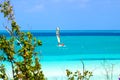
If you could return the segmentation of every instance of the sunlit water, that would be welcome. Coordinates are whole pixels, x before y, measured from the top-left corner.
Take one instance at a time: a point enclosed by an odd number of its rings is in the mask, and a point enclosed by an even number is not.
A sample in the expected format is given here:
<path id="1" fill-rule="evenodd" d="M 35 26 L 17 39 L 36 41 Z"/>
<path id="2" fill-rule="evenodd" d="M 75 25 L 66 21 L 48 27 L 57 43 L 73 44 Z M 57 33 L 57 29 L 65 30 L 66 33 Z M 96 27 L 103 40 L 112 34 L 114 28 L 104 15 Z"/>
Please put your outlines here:
<path id="1" fill-rule="evenodd" d="M 105 70 L 103 65 L 104 63 L 102 62 L 106 61 L 106 64 L 110 64 L 113 65 L 113 76 L 114 80 L 117 80 L 120 73 L 120 51 L 120 31 L 61 31 L 61 43 L 63 43 L 66 45 L 63 47 L 58 47 L 57 39 L 55 33 L 55 31 L 32 31 L 33 35 L 35 36 L 42 41 L 43 45 L 35 50 L 42 54 L 38 56 L 41 58 L 40 63 L 41 61 L 43 71 L 48 80 L 66 80 L 66 72 L 65 74 L 66 69 L 68 69 L 72 71 L 76 71 L 78 70 L 82 71 L 82 67 L 81 60 L 83 61 L 85 65 L 85 69 L 93 72 L 93 77 L 91 77 L 91 80 L 105 80 Z M 9 65 L 6 69 L 10 72 L 7 74 L 11 76 L 10 71 L 11 67 Z M 108 67 L 109 69 L 109 66 Z"/>

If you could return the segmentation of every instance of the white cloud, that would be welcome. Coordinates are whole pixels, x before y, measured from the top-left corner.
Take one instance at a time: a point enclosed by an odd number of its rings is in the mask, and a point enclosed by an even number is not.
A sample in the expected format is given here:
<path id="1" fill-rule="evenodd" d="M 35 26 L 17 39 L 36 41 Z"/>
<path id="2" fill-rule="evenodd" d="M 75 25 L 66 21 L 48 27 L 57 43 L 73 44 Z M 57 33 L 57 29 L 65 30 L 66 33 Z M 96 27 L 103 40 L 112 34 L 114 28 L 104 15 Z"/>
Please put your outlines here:
<path id="1" fill-rule="evenodd" d="M 90 0 L 79 0 L 80 2 L 79 1 L 80 8 L 84 8 L 87 7 Z"/>
<path id="2" fill-rule="evenodd" d="M 35 5 L 35 7 L 34 8 L 38 10 L 40 10 L 44 8 L 44 6 L 42 5 Z"/>
<path id="3" fill-rule="evenodd" d="M 87 7 L 90 0 L 36 0 L 34 1 L 30 0 L 30 2 L 29 2 L 25 0 L 20 0 L 22 1 L 17 1 L 13 3 L 17 6 L 18 10 L 22 10 L 23 12 L 34 13 L 44 11 L 45 9 L 49 9 L 49 6 L 54 6 L 58 7 L 64 5 L 68 6 L 73 5 L 78 7 L 83 8 Z"/>
<path id="4" fill-rule="evenodd" d="M 62 1 L 63 0 L 50 0 L 53 2 L 58 3 Z"/>
<path id="5" fill-rule="evenodd" d="M 91 1 L 89 0 L 51 0 L 52 2 L 61 3 L 72 4 L 77 5 L 81 8 L 83 8 L 87 7 L 89 2 Z"/>
<path id="6" fill-rule="evenodd" d="M 28 7 L 30 8 L 26 11 L 31 12 L 39 12 L 43 10 L 44 8 L 43 4 L 35 4 L 37 5 L 33 5 L 32 7 Z"/>
<path id="7" fill-rule="evenodd" d="M 34 1 L 32 1 L 32 0 L 28 2 L 29 1 L 24 0 L 18 1 L 13 2 L 13 5 L 17 6 L 14 8 L 17 8 L 17 10 L 20 10 L 24 12 L 30 12 L 28 13 L 38 12 L 42 11 L 44 8 L 44 3 L 38 0 Z"/>

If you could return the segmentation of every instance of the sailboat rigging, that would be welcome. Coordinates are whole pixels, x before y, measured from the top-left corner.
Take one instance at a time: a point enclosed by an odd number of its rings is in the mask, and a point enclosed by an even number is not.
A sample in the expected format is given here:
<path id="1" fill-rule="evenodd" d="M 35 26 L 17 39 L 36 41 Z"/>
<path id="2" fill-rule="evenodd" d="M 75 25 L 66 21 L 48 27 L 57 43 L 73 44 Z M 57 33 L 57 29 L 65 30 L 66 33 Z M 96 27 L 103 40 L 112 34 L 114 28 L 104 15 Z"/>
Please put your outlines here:
<path id="1" fill-rule="evenodd" d="M 58 46 L 64 46 L 64 44 L 60 42 L 60 28 L 58 26 L 56 29 L 56 35 L 58 43 Z"/>

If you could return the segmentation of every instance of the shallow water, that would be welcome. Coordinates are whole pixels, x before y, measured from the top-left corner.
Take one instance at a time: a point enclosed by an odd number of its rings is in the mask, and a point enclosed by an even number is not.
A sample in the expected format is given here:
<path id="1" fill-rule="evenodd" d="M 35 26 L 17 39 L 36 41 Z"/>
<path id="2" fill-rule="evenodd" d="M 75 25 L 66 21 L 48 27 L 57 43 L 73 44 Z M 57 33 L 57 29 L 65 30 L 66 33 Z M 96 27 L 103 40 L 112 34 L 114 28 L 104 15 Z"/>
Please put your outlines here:
<path id="1" fill-rule="evenodd" d="M 57 44 L 56 36 L 47 36 L 45 37 L 38 37 L 38 39 L 41 39 L 43 43 L 42 47 L 41 47 L 37 49 L 39 52 L 39 49 L 41 53 L 44 58 L 42 59 L 45 61 L 56 60 L 54 61 L 59 60 L 82 60 L 80 59 L 89 60 L 101 60 L 106 59 L 113 60 L 120 59 L 120 55 L 119 57 L 120 51 L 120 36 L 61 36 L 61 41 L 66 45 L 63 47 L 58 47 Z M 53 57 L 55 58 L 50 58 Z M 114 53 L 114 57 L 113 55 Z"/>
<path id="2" fill-rule="evenodd" d="M 66 80 L 65 75 L 66 75 L 65 72 L 66 69 L 69 69 L 73 71 L 80 70 L 82 70 L 82 67 L 81 60 L 83 60 L 85 64 L 87 70 L 88 70 L 92 71 L 94 76 L 90 78 L 92 79 L 90 80 L 104 80 L 105 78 L 105 69 L 104 69 L 102 64 L 101 64 L 104 60 L 108 60 L 109 63 L 108 63 L 111 67 L 111 64 L 115 64 L 113 75 L 114 80 L 116 80 L 118 79 L 119 71 L 120 73 L 119 69 L 120 63 L 119 65 L 120 57 L 120 36 L 112 35 L 106 35 L 105 33 L 101 35 L 92 34 L 94 35 L 77 35 L 75 34 L 71 36 L 67 34 L 68 35 L 64 35 L 64 33 L 61 37 L 61 41 L 66 45 L 63 47 L 58 47 L 57 45 L 57 41 L 56 36 L 37 36 L 37 38 L 41 39 L 43 43 L 43 46 L 40 48 L 39 49 L 42 55 L 41 60 L 43 68 L 44 73 L 48 76 L 50 80 L 56 80 L 54 79 L 61 80 Z"/>
<path id="3" fill-rule="evenodd" d="M 63 47 L 58 47 L 57 39 L 55 35 L 55 31 L 41 31 L 43 32 L 36 31 L 32 31 L 33 35 L 34 35 L 39 39 L 42 41 L 43 45 L 35 50 L 41 53 L 40 54 L 39 56 L 41 59 L 42 68 L 45 74 L 45 75 L 48 79 L 49 80 L 66 80 L 66 77 L 65 70 L 68 69 L 73 71 L 80 70 L 81 72 L 82 68 L 81 60 L 83 60 L 85 64 L 86 69 L 90 71 L 92 71 L 94 76 L 90 79 L 93 80 L 104 80 L 105 78 L 105 71 L 102 64 L 101 64 L 104 60 L 108 60 L 108 63 L 106 64 L 114 64 L 114 72 L 113 76 L 114 80 L 117 80 L 119 73 L 120 75 L 120 68 L 119 70 L 120 63 L 119 65 L 120 59 L 120 31 L 86 31 L 88 32 L 82 31 L 61 31 L 61 43 L 63 43 L 66 45 Z M 9 73 L 11 73 L 10 71 Z M 109 66 L 108 67 L 109 69 Z"/>

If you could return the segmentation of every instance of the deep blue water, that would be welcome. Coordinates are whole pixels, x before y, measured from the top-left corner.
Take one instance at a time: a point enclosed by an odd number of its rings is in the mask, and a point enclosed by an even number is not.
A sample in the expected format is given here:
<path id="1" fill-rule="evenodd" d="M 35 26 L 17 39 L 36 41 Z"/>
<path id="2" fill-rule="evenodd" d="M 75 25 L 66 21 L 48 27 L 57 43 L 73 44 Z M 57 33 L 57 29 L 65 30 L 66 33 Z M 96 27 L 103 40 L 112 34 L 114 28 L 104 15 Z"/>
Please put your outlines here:
<path id="1" fill-rule="evenodd" d="M 120 36 L 120 30 L 61 30 L 61 34 L 60 32 L 61 36 Z M 56 30 L 31 30 L 30 32 L 35 36 L 56 36 L 55 31 Z M 9 33 L 8 33 L 5 31 L 0 31 L 0 35 L 3 34 L 7 36 L 10 36 Z M 24 30 L 24 32 L 28 32 L 26 31 Z"/>

